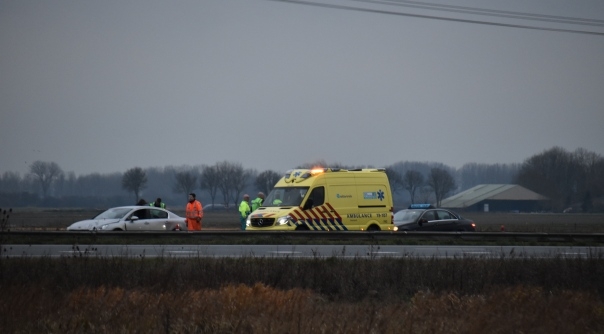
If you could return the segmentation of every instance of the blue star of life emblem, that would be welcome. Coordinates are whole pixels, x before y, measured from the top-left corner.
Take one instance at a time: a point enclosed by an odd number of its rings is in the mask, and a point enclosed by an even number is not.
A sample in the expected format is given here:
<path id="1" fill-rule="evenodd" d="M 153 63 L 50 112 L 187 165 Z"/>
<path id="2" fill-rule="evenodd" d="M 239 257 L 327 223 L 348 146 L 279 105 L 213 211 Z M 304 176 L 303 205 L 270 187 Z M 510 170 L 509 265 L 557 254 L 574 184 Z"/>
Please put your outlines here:
<path id="1" fill-rule="evenodd" d="M 379 190 L 377 194 L 378 194 L 378 198 L 381 202 L 384 198 L 384 192 L 381 190 Z"/>
<path id="2" fill-rule="evenodd" d="M 294 174 L 294 177 L 296 177 L 300 176 L 301 172 L 300 171 L 296 171 Z"/>

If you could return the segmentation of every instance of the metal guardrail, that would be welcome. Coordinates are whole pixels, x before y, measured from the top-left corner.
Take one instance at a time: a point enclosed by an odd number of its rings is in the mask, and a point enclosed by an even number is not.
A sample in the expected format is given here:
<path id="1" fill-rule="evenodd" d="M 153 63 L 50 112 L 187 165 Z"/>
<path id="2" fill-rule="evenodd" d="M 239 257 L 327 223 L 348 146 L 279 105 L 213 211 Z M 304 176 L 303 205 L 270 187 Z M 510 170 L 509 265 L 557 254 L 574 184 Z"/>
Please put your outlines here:
<path id="1" fill-rule="evenodd" d="M 87 238 L 92 237 L 99 240 L 114 238 L 181 238 L 183 243 L 205 239 L 228 241 L 250 241 L 249 238 L 254 238 L 256 243 L 262 239 L 279 241 L 296 240 L 318 240 L 327 241 L 332 240 L 349 241 L 386 241 L 425 240 L 452 241 L 459 240 L 477 242 L 507 241 L 512 242 L 587 242 L 604 243 L 604 233 L 529 233 L 507 232 L 386 232 L 373 232 L 351 231 L 346 232 L 326 231 L 306 231 L 286 232 L 276 231 L 268 232 L 256 231 L 252 232 L 240 231 L 207 231 L 185 232 L 163 232 L 147 231 L 143 232 L 133 231 L 126 232 L 118 231 L 99 232 L 85 231 L 1 231 L 0 235 L 0 243 L 11 237 L 25 237 L 29 239 L 78 238 L 82 237 Z"/>

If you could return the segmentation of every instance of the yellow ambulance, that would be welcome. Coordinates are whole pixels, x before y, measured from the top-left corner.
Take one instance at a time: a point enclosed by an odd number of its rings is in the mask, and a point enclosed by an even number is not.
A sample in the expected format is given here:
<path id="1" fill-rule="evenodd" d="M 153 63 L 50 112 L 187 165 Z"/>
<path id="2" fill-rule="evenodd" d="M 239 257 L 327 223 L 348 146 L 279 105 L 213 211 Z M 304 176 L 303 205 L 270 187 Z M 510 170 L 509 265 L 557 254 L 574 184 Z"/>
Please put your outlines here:
<path id="1" fill-rule="evenodd" d="M 394 227 L 393 222 L 393 201 L 390 186 L 385 169 L 358 169 L 319 168 L 315 169 L 296 169 L 287 171 L 284 176 L 280 179 L 265 199 L 263 205 L 249 215 L 246 222 L 246 231 L 271 231 L 275 230 L 286 231 L 302 230 L 325 231 L 392 231 Z"/>

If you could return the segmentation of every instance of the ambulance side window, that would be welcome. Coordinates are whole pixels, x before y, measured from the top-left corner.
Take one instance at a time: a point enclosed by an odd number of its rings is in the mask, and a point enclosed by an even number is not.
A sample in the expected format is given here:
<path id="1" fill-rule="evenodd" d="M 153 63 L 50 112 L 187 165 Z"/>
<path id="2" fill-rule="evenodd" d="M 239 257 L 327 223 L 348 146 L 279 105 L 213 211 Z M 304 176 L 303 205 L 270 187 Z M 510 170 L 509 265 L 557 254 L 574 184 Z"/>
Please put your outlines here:
<path id="1" fill-rule="evenodd" d="M 313 189 L 306 202 L 303 208 L 305 210 L 307 210 L 313 207 L 319 206 L 323 204 L 324 204 L 324 187 L 320 186 L 322 187 L 317 187 Z"/>

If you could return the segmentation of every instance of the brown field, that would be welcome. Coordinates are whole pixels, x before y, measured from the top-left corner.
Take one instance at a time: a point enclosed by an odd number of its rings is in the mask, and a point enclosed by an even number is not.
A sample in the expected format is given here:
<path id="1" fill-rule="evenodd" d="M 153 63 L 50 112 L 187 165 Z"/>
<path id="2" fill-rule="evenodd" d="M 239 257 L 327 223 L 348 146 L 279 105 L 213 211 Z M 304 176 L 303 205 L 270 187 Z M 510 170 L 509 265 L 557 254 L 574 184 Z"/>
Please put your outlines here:
<path id="1" fill-rule="evenodd" d="M 43 258 L 0 258 L 0 333 L 358 333 L 604 333 L 604 266 L 601 256 L 586 258 L 533 259 L 509 256 L 501 259 L 460 258 L 456 259 L 343 259 L 336 257 L 328 259 L 212 258 L 103 259 L 87 257 Z"/>
<path id="2" fill-rule="evenodd" d="M 502 225 L 506 232 L 531 232 L 554 233 L 604 233 L 604 214 L 560 214 L 538 213 L 489 213 L 479 212 L 477 213 L 463 213 L 467 218 L 472 219 L 476 222 L 478 231 L 489 232 L 501 231 Z M 16 208 L 9 218 L 10 229 L 17 230 L 39 229 L 46 230 L 62 230 L 75 221 L 91 218 L 103 210 L 85 209 L 50 209 L 28 208 Z M 231 211 L 225 213 L 205 212 L 203 222 L 203 228 L 215 230 L 237 230 L 239 227 L 238 212 Z M 173 210 L 174 213 L 184 216 L 183 210 Z"/>

